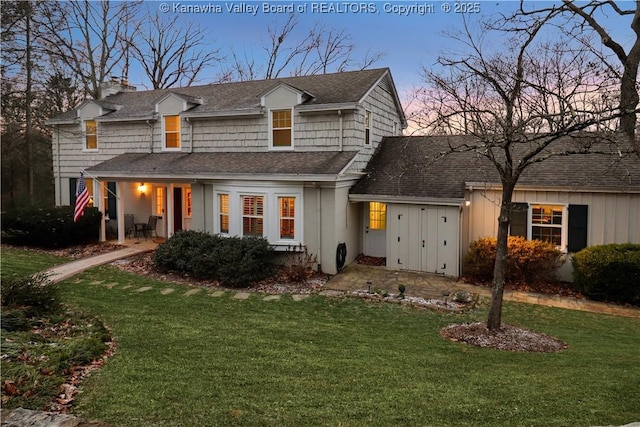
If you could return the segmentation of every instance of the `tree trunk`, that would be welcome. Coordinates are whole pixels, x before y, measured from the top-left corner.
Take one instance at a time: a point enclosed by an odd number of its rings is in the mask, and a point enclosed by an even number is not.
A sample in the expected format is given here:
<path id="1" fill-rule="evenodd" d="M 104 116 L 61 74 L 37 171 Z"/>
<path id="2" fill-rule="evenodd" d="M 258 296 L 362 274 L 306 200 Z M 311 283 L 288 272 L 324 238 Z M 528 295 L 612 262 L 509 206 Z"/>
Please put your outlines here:
<path id="1" fill-rule="evenodd" d="M 32 39 L 31 28 L 32 22 L 31 18 L 33 13 L 30 1 L 26 6 L 27 8 L 25 19 L 25 56 L 26 62 L 25 71 L 26 75 L 25 94 L 25 136 L 27 160 L 27 182 L 29 201 L 32 205 L 34 201 L 34 169 L 32 131 L 33 126 L 32 119 L 32 102 L 33 96 L 32 89 L 33 65 L 31 60 L 32 50 Z"/>
<path id="2" fill-rule="evenodd" d="M 496 252 L 492 285 L 492 298 L 487 323 L 487 328 L 491 331 L 497 331 L 501 328 L 502 318 L 501 320 L 502 310 L 503 295 L 506 276 L 506 268 L 508 249 L 508 242 L 509 226 L 511 218 L 511 211 L 512 199 L 514 184 L 505 185 L 503 182 L 503 192 L 500 213 L 498 219 L 498 228 Z"/>

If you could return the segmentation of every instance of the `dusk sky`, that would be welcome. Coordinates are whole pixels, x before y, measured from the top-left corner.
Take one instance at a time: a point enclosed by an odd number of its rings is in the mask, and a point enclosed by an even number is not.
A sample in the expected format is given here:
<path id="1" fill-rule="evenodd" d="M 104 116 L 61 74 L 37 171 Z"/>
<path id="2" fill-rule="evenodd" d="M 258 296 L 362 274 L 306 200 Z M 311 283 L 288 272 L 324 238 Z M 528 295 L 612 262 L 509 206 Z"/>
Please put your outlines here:
<path id="1" fill-rule="evenodd" d="M 519 1 L 483 1 L 462 3 L 453 1 L 400 1 L 396 0 L 347 2 L 343 1 L 305 1 L 271 0 L 181 1 L 147 1 L 145 5 L 151 13 L 157 11 L 164 15 L 178 15 L 181 21 L 195 21 L 202 27 L 208 29 L 212 46 L 226 56 L 233 50 L 241 55 L 246 52 L 248 57 L 263 55 L 262 47 L 268 43 L 267 27 L 280 27 L 288 17 L 288 12 L 292 7 L 300 16 L 296 34 L 303 34 L 317 23 L 336 30 L 345 30 L 350 34 L 357 49 L 355 57 L 363 57 L 367 51 L 385 53 L 373 67 L 389 67 L 401 95 L 412 88 L 421 85 L 420 71 L 423 66 L 431 66 L 440 54 L 460 50 L 458 46 L 443 34 L 447 31 L 454 31 L 460 27 L 464 17 L 471 21 L 494 15 L 500 12 L 506 13 L 518 7 Z M 625 41 L 624 36 L 631 38 L 631 32 L 628 28 L 630 19 L 622 19 L 612 14 L 602 21 Z M 216 68 L 202 74 L 199 83 L 210 83 L 221 70 Z M 138 85 L 141 90 L 145 80 L 132 69 L 129 77 L 132 83 Z M 546 5 L 550 2 L 535 2 Z M 464 16 L 462 9 L 468 10 Z"/>

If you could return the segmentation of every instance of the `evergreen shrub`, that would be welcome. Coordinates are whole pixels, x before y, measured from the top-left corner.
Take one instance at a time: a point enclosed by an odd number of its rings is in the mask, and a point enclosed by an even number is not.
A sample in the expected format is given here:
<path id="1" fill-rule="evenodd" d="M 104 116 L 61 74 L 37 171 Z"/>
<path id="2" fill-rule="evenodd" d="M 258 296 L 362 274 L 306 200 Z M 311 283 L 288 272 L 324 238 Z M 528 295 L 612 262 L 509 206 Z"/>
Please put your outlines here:
<path id="1" fill-rule="evenodd" d="M 275 272 L 275 268 L 272 262 L 273 249 L 266 239 L 255 237 L 223 237 L 203 232 L 190 230 L 178 232 L 156 249 L 153 259 L 157 267 L 163 271 L 176 271 L 198 279 L 217 280 L 224 286 L 233 287 L 242 287 L 266 278 Z"/>
<path id="2" fill-rule="evenodd" d="M 608 244 L 588 247 L 573 255 L 572 262 L 574 269 L 573 275 L 574 279 L 573 284 L 574 288 L 591 299 L 595 300 L 640 305 L 640 244 Z"/>
<path id="3" fill-rule="evenodd" d="M 62 248 L 79 245 L 98 242 L 102 215 L 97 208 L 86 208 L 84 214 L 77 222 L 73 221 L 74 206 L 63 206 L 61 207 L 39 208 L 28 208 L 5 212 L 1 217 L 2 242 L 12 245 L 46 248 Z"/>

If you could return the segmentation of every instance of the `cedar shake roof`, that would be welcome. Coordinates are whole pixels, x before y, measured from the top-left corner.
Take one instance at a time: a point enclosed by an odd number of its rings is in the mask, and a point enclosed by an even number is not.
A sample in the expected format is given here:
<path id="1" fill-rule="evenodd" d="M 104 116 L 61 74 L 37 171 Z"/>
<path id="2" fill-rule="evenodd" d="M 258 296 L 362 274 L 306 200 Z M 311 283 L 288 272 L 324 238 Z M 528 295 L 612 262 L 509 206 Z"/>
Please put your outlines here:
<path id="1" fill-rule="evenodd" d="M 283 83 L 312 96 L 301 104 L 306 106 L 349 103 L 356 103 L 362 100 L 375 84 L 386 75 L 393 86 L 389 68 L 376 69 L 273 79 L 217 84 L 145 91 L 123 92 L 93 102 L 103 105 L 116 105 L 122 107 L 104 114 L 101 118 L 111 120 L 122 120 L 141 119 L 152 117 L 155 111 L 155 104 L 170 92 L 187 99 L 193 99 L 203 102 L 188 110 L 188 114 L 202 114 L 233 111 L 237 112 L 255 110 L 261 108 L 261 95 Z M 52 124 L 76 119 L 75 109 L 48 121 Z M 400 115 L 404 118 L 401 106 L 397 105 Z M 397 98 L 397 93 L 392 95 Z"/>
<path id="2" fill-rule="evenodd" d="M 498 185 L 500 181 L 497 169 L 485 158 L 472 151 L 450 153 L 443 156 L 450 148 L 471 144 L 472 138 L 463 136 L 421 136 L 417 137 L 389 137 L 384 139 L 366 169 L 366 174 L 351 190 L 352 194 L 368 195 L 463 199 L 466 183 Z M 598 154 L 581 154 L 554 157 L 528 167 L 518 181 L 518 186 L 554 187 L 558 188 L 614 190 L 619 191 L 640 191 L 640 157 L 633 155 L 624 157 Z M 576 144 L 568 140 L 562 144 Z"/>
<path id="3" fill-rule="evenodd" d="M 302 175 L 339 175 L 351 162 L 358 153 L 349 151 L 340 152 L 321 151 L 323 152 L 214 152 L 182 153 L 130 153 L 120 155 L 87 169 L 87 171 L 99 176 L 116 177 L 137 177 L 149 179 L 155 177 L 177 176 L 198 179 L 225 176 L 231 177 L 243 174 L 260 175 L 290 175 L 294 177 Z"/>

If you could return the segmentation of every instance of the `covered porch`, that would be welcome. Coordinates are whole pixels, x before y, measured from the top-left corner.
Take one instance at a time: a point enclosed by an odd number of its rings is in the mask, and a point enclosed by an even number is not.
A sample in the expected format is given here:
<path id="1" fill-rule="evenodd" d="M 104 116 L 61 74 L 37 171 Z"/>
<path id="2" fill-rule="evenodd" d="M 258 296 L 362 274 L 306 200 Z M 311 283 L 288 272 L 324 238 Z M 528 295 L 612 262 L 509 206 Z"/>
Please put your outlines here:
<path id="1" fill-rule="evenodd" d="M 134 180 L 128 180 L 108 178 L 98 176 L 91 176 L 93 183 L 93 194 L 99 195 L 94 200 L 94 205 L 103 213 L 100 234 L 100 241 L 116 240 L 118 244 L 124 245 L 132 240 L 143 241 L 150 240 L 167 239 L 178 231 L 191 229 L 191 184 L 184 182 L 152 181 L 141 177 Z"/>

